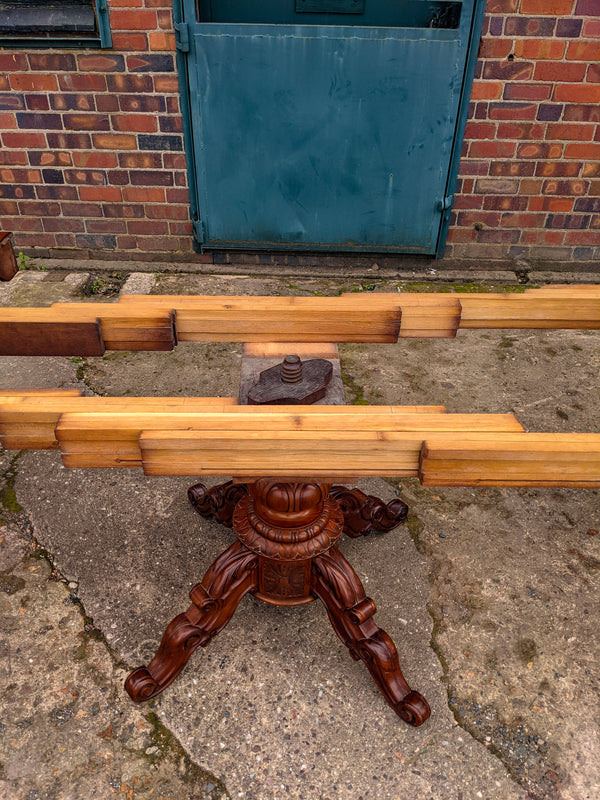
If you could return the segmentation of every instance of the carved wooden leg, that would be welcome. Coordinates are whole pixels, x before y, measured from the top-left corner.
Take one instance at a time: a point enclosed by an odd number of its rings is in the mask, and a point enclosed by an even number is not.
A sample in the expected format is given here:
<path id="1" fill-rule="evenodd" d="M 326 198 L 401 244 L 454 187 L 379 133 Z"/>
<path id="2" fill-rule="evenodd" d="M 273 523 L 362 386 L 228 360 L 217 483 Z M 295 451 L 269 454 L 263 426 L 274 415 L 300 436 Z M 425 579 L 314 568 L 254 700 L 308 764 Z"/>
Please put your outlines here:
<path id="1" fill-rule="evenodd" d="M 408 512 L 408 506 L 399 499 L 395 499 L 387 503 L 372 495 L 367 495 L 357 488 L 349 489 L 343 486 L 333 486 L 328 495 L 334 499 L 340 504 L 344 517 L 344 533 L 353 538 L 370 534 L 374 530 L 381 532 L 387 532 L 406 520 Z"/>
<path id="2" fill-rule="evenodd" d="M 197 512 L 204 517 L 213 517 L 220 523 L 231 529 L 233 512 L 237 503 L 248 491 L 246 485 L 241 483 L 235 484 L 232 480 L 208 489 L 204 484 L 198 483 L 188 489 L 188 498 Z"/>
<path id="3" fill-rule="evenodd" d="M 429 705 L 423 696 L 410 688 L 401 671 L 395 646 L 388 634 L 377 626 L 372 617 L 376 610 L 375 602 L 366 596 L 363 586 L 354 570 L 338 549 L 334 548 L 312 560 L 312 590 L 326 606 L 330 620 L 339 638 L 349 649 L 351 655 L 355 660 L 362 659 L 388 703 L 405 722 L 414 726 L 420 726 L 430 715 Z"/>
<path id="4" fill-rule="evenodd" d="M 195 586 L 190 593 L 192 604 L 187 611 L 174 618 L 165 630 L 158 651 L 147 667 L 143 666 L 132 671 L 125 682 L 125 689 L 135 703 L 148 700 L 162 692 L 179 674 L 197 647 L 207 645 L 228 623 L 244 595 L 257 589 L 257 565 L 258 557 L 236 540 L 211 566 L 201 582 Z"/>

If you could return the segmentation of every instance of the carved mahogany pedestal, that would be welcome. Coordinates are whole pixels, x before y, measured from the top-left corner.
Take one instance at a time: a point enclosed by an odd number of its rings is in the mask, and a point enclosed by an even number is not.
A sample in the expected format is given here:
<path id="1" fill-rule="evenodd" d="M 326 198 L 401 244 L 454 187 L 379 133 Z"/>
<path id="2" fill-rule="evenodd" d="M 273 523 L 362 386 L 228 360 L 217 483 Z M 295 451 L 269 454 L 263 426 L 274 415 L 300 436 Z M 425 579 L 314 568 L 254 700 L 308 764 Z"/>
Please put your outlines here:
<path id="1" fill-rule="evenodd" d="M 412 690 L 402 675 L 395 646 L 389 635 L 374 623 L 375 604 L 366 594 L 356 572 L 336 547 L 342 532 L 354 537 L 391 529 L 406 518 L 407 506 L 398 499 L 387 504 L 360 491 L 318 482 L 285 482 L 273 479 L 262 479 L 250 484 L 225 483 L 208 490 L 202 483 L 192 487 L 187 494 L 201 516 L 212 516 L 235 531 L 237 539 L 211 566 L 203 579 L 190 593 L 192 604 L 186 612 L 175 617 L 165 630 L 159 649 L 147 667 L 139 667 L 128 676 L 125 687 L 133 701 L 140 702 L 156 696 L 174 680 L 197 647 L 207 645 L 232 617 L 241 599 L 248 593 L 265 602 L 282 606 L 302 605 L 318 598 L 324 603 L 333 628 L 354 659 L 363 661 L 389 704 L 402 719 L 414 726 L 421 725 L 431 713 L 427 702 L 418 692 Z"/>

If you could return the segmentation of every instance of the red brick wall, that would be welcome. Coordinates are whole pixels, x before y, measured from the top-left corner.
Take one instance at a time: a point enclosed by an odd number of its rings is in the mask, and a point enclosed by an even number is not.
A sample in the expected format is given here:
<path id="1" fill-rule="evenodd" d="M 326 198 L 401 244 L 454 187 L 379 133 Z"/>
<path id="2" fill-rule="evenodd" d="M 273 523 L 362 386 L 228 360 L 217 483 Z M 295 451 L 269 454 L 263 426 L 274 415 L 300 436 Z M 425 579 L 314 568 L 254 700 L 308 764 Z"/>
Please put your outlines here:
<path id="1" fill-rule="evenodd" d="M 458 187 L 446 253 L 447 258 L 552 260 L 557 261 L 592 261 L 600 258 L 600 0 L 488 0 L 486 15 L 463 150 Z"/>
<path id="2" fill-rule="evenodd" d="M 148 260 L 160 258 L 209 260 L 193 253 L 170 0 L 109 0 L 114 50 L 76 51 L 0 51 L 0 229 L 15 231 L 16 248 L 39 255 Z M 563 262 L 600 259 L 600 0 L 488 0 L 446 258 L 501 263 L 518 259 Z"/>

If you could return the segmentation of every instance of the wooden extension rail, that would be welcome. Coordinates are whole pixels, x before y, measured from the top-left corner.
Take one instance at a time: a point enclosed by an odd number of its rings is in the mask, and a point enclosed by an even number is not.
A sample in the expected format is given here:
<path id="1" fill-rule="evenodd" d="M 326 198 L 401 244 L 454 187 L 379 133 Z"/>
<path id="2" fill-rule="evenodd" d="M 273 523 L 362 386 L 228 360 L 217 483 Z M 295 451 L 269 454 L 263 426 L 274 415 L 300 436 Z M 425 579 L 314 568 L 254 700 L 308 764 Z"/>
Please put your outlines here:
<path id="1" fill-rule="evenodd" d="M 453 338 L 459 328 L 557 328 L 600 329 L 600 286 L 550 286 L 515 294 L 481 293 L 350 293 L 335 297 L 270 297 L 139 295 L 121 297 L 118 303 L 58 303 L 42 308 L 0 308 L 0 355 L 70 355 L 99 356 L 108 350 L 172 350 L 178 341 L 289 342 L 338 342 L 393 343 L 400 338 L 431 337 Z"/>
<path id="2" fill-rule="evenodd" d="M 0 440 L 6 449 L 59 449 L 66 467 L 141 467 L 147 475 L 234 475 L 247 481 L 267 475 L 274 477 L 347 478 L 355 476 L 418 477 L 424 485 L 600 487 L 600 434 L 526 433 L 513 414 L 453 414 L 438 406 L 237 406 L 233 398 L 110 398 L 74 396 L 72 390 L 50 393 L 0 392 Z"/>

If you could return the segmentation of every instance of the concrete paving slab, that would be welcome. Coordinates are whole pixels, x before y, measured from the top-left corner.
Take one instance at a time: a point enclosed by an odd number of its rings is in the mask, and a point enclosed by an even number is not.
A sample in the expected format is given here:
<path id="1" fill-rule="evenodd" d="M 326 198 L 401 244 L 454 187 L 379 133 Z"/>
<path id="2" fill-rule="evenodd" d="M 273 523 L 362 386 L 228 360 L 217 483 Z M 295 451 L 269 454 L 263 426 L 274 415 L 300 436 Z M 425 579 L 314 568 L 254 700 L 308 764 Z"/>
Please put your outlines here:
<path id="1" fill-rule="evenodd" d="M 379 608 L 375 620 L 396 640 L 405 677 L 432 703 L 432 717 L 420 730 L 407 727 L 388 709 L 363 666 L 353 662 L 334 634 L 319 602 L 295 609 L 274 608 L 246 598 L 229 625 L 206 650 L 197 651 L 181 677 L 156 700 L 137 708 L 119 687 L 124 671 L 150 659 L 169 619 L 187 607 L 187 592 L 232 539 L 231 532 L 195 515 L 185 498 L 189 479 L 146 478 L 136 470 L 64 470 L 56 452 L 3 453 L 0 463 L 4 526 L 32 536 L 51 556 L 56 572 L 64 578 L 99 640 L 93 640 L 113 709 L 161 722 L 188 755 L 185 770 L 206 769 L 202 791 L 253 800 L 286 797 L 313 800 L 376 798 L 597 800 L 600 758 L 597 621 L 600 602 L 600 492 L 593 490 L 422 489 L 417 481 L 362 481 L 363 490 L 390 499 L 396 491 L 411 507 L 408 524 L 388 534 L 343 542 L 342 548 Z M 529 430 L 600 430 L 598 332 L 461 331 L 456 340 L 402 341 L 396 346 L 345 345 L 339 348 L 348 401 L 363 403 L 444 403 L 450 411 L 515 411 Z M 237 394 L 241 347 L 220 345 L 179 345 L 173 353 L 108 354 L 100 359 L 0 359 L 0 388 L 78 384 L 97 394 Z M 159 275 L 153 291 L 268 294 L 309 293 L 335 294 L 370 284 L 369 278 L 334 281 L 243 278 L 239 276 Z M 85 659 L 75 664 L 52 638 L 48 650 L 38 650 L 35 621 L 61 604 L 65 594 L 32 605 L 30 626 L 3 630 L 5 641 L 28 640 L 27 659 L 42 653 L 79 691 L 75 716 L 93 694 L 85 676 Z M 44 721 L 42 738 L 23 738 L 18 754 L 25 765 L 57 759 L 64 740 Z M 19 694 L 22 715 L 35 720 L 36 703 L 53 714 L 54 675 L 36 666 L 36 694 Z M 129 741 L 120 732 L 110 740 L 115 765 L 138 778 L 132 796 L 145 798 L 138 784 L 154 774 L 128 765 Z M 39 791 L 58 786 L 67 800 L 86 795 L 57 784 L 39 782 L 28 765 L 21 776 L 0 790 Z M 6 567 L 9 587 L 39 577 L 9 557 Z M 88 758 L 98 744 L 97 729 L 86 723 L 78 734 Z M 196 798 L 184 778 L 163 797 Z M 15 715 L 14 699 L 5 694 L 0 703 L 3 720 Z M 161 774 L 174 778 L 179 762 L 160 758 Z M 48 583 L 42 570 L 39 583 L 19 590 L 34 595 Z M 85 761 L 83 751 L 73 755 L 73 776 Z M 66 760 L 59 760 L 60 775 L 69 775 Z M 10 751 L 0 758 L 14 768 Z M 383 281 L 377 291 L 399 287 Z M 18 724 L 13 736 L 26 737 Z"/>

